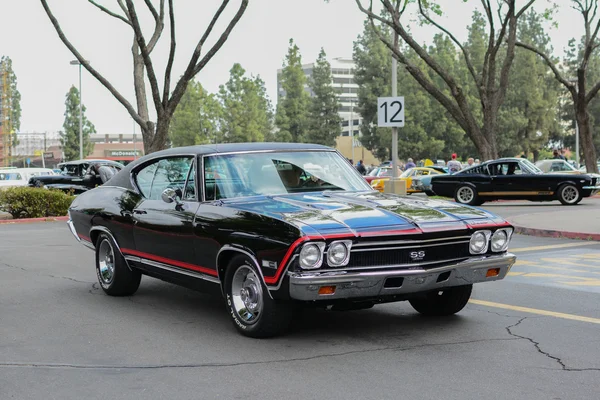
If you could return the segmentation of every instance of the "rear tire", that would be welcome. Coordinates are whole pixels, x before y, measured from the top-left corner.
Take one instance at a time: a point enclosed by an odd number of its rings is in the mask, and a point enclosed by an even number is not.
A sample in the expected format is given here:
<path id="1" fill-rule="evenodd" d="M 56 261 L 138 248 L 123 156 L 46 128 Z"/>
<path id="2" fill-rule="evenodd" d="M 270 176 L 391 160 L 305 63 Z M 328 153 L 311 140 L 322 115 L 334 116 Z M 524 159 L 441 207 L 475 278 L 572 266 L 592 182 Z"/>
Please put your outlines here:
<path id="1" fill-rule="evenodd" d="M 564 184 L 559 187 L 558 192 L 558 198 L 560 202 L 564 205 L 575 205 L 579 203 L 582 199 L 582 195 L 580 190 L 576 186 L 572 184 Z"/>
<path id="2" fill-rule="evenodd" d="M 229 264 L 225 276 L 225 286 L 226 304 L 235 328 L 243 335 L 255 338 L 265 338 L 283 334 L 288 330 L 293 316 L 293 308 L 290 303 L 274 300 L 269 296 L 268 289 L 264 284 L 260 275 L 248 258 L 242 255 L 238 255 L 233 258 Z"/>
<path id="3" fill-rule="evenodd" d="M 476 189 L 470 185 L 462 184 L 456 189 L 455 193 L 454 198 L 457 203 L 469 205 L 473 206 L 478 205 L 481 200 L 480 199 Z"/>
<path id="4" fill-rule="evenodd" d="M 101 232 L 96 242 L 96 271 L 99 283 L 105 293 L 111 296 L 129 296 L 134 294 L 139 287 L 141 279 L 141 274 L 139 271 L 130 269 L 127 264 L 110 235 Z"/>
<path id="5" fill-rule="evenodd" d="M 462 310 L 466 305 L 470 298 L 472 290 L 472 285 L 452 287 L 434 291 L 427 293 L 420 297 L 408 301 L 416 311 L 427 316 L 446 316 L 455 314 Z"/>

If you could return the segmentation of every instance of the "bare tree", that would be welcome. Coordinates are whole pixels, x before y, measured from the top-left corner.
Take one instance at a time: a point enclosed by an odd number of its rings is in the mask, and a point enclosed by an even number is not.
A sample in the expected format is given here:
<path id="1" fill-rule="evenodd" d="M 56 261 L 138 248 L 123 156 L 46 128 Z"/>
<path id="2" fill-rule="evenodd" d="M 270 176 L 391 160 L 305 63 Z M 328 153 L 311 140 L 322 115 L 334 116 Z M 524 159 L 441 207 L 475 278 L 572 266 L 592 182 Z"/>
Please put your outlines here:
<path id="1" fill-rule="evenodd" d="M 498 158 L 498 152 L 496 136 L 497 120 L 500 108 L 504 101 L 508 85 L 509 74 L 514 58 L 518 20 L 536 0 L 528 0 L 519 10 L 516 6 L 516 0 L 498 0 L 496 8 L 492 7 L 490 0 L 481 0 L 489 29 L 488 40 L 483 66 L 476 69 L 468 51 L 451 32 L 435 21 L 432 12 L 435 2 L 428 0 L 417 0 L 418 15 L 450 38 L 459 49 L 464 59 L 479 99 L 483 121 L 479 122 L 476 117 L 474 106 L 468 102 L 465 91 L 457 77 L 437 61 L 424 46 L 420 45 L 402 23 L 403 19 L 407 18 L 407 8 L 414 0 L 379 0 L 387 15 L 382 17 L 373 11 L 373 0 L 369 0 L 368 7 L 364 5 L 362 0 L 355 0 L 360 10 L 368 16 L 374 26 L 378 23 L 388 26 L 413 50 L 444 83 L 445 88 L 438 87 L 425 72 L 409 60 L 392 39 L 380 34 L 380 38 L 392 52 L 394 56 L 426 91 L 439 101 L 467 134 L 484 160 Z"/>
<path id="2" fill-rule="evenodd" d="M 176 48 L 175 19 L 173 0 L 168 0 L 166 7 L 165 0 L 161 0 L 157 9 L 151 0 L 144 0 L 146 7 L 153 17 L 154 23 L 154 30 L 149 40 L 144 36 L 133 0 L 115 0 L 120 10 L 115 12 L 93 0 L 87 1 L 106 14 L 119 20 L 131 28 L 133 35 L 133 44 L 131 50 L 133 59 L 136 108 L 98 71 L 89 64 L 83 56 L 67 38 L 48 5 L 47 0 L 40 0 L 60 39 L 87 71 L 105 86 L 120 103 L 124 106 L 135 121 L 139 124 L 142 133 L 145 152 L 149 153 L 166 148 L 169 125 L 174 112 L 184 93 L 190 80 L 203 69 L 224 44 L 247 8 L 248 0 L 241 0 L 236 13 L 213 45 L 205 52 L 205 45 L 214 28 L 229 4 L 231 0 L 223 0 L 198 42 L 192 54 L 186 69 L 171 92 L 171 77 Z M 168 8 L 170 35 L 170 47 L 168 59 L 164 74 L 164 84 L 161 93 L 151 55 L 165 28 L 165 9 Z M 150 85 L 152 101 L 156 110 L 156 122 L 150 121 L 146 89 L 146 77 Z"/>
<path id="3" fill-rule="evenodd" d="M 598 173 L 597 156 L 593 141 L 592 125 L 588 108 L 589 104 L 595 97 L 600 89 L 600 81 L 591 86 L 587 81 L 587 74 L 590 58 L 600 45 L 597 38 L 600 27 L 600 19 L 597 14 L 598 10 L 598 0 L 571 0 L 573 8 L 577 10 L 582 16 L 585 30 L 582 47 L 582 55 L 581 60 L 577 67 L 575 80 L 568 79 L 561 73 L 556 64 L 557 62 L 538 49 L 526 43 L 517 42 L 516 45 L 531 51 L 540 56 L 553 72 L 555 77 L 569 92 L 572 98 L 575 116 L 581 137 L 581 144 L 586 165 L 587 171 Z"/>

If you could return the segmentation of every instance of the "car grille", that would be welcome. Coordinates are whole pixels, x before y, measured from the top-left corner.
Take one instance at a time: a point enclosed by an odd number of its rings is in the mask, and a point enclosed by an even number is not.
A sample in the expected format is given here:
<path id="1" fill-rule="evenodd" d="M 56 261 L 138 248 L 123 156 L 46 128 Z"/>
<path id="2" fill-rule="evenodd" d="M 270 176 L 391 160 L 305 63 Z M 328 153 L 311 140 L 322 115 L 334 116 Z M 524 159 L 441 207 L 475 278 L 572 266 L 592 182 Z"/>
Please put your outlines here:
<path id="1" fill-rule="evenodd" d="M 397 242 L 356 245 L 352 248 L 350 262 L 347 269 L 390 267 L 417 267 L 422 268 L 429 265 L 434 266 L 446 261 L 456 261 L 470 257 L 469 246 L 469 236 L 439 240 Z"/>

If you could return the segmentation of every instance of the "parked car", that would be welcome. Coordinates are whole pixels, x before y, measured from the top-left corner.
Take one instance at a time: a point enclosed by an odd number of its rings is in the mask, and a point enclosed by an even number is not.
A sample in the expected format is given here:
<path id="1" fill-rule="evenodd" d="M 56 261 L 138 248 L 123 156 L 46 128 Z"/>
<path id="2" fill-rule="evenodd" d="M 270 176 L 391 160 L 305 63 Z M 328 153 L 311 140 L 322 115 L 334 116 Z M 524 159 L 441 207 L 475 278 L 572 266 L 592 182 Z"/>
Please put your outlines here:
<path id="1" fill-rule="evenodd" d="M 541 160 L 536 162 L 535 164 L 542 172 L 556 174 L 554 173 L 563 174 L 581 174 L 582 172 L 577 169 L 570 163 L 564 160 L 560 159 L 549 159 L 545 160 Z"/>
<path id="2" fill-rule="evenodd" d="M 297 306 L 304 305 L 345 309 L 367 308 L 380 303 L 407 300 L 418 312 L 428 315 L 449 315 L 460 311 L 467 303 L 474 283 L 504 279 L 516 257 L 506 251 L 514 228 L 504 220 L 486 211 L 448 202 L 409 198 L 373 191 L 358 172 L 336 150 L 320 145 L 284 143 L 252 143 L 176 148 L 152 153 L 128 165 L 111 180 L 111 184 L 93 189 L 78 196 L 70 207 L 68 224 L 75 238 L 96 252 L 95 265 L 100 287 L 110 296 L 131 296 L 136 292 L 143 274 L 195 289 L 218 291 L 225 297 L 229 315 L 238 331 L 250 337 L 264 337 L 283 333 L 288 327 Z M 305 166 L 320 166 L 310 173 Z"/>
<path id="3" fill-rule="evenodd" d="M 405 171 L 400 175 L 400 179 L 406 181 L 407 194 L 424 192 L 424 188 L 421 182 L 422 178 L 429 176 L 437 175 L 443 173 L 436 169 L 429 167 L 414 167 L 416 168 L 411 168 Z M 372 181 L 370 187 L 383 193 L 385 182 L 391 178 L 388 177 L 383 177 Z"/>
<path id="4" fill-rule="evenodd" d="M 123 165 L 117 162 L 108 160 L 91 160 L 85 159 L 58 164 L 58 168 L 61 170 L 61 174 L 48 176 L 36 176 L 29 179 L 28 185 L 32 187 L 42 187 L 58 189 L 76 194 L 79 194 L 103 184 L 100 177 L 94 173 L 92 167 L 97 165 L 100 166 L 107 166 L 114 169 L 115 173 L 122 169 Z"/>
<path id="5" fill-rule="evenodd" d="M 50 176 L 55 175 L 54 171 L 50 169 L 44 168 L 12 168 L 8 169 L 2 168 L 0 171 L 0 187 L 8 187 L 27 186 L 29 180 L 33 177 L 46 176 Z"/>
<path id="6" fill-rule="evenodd" d="M 492 201 L 502 199 L 521 199 L 535 201 L 549 201 L 558 200 L 565 205 L 574 205 L 579 203 L 583 198 L 592 196 L 600 191 L 599 176 L 586 174 L 546 174 L 528 160 L 520 158 L 503 158 L 472 167 L 451 175 L 440 175 L 432 178 L 432 190 L 437 196 L 454 197 L 456 202 L 471 205 L 480 205 L 487 201 Z"/>

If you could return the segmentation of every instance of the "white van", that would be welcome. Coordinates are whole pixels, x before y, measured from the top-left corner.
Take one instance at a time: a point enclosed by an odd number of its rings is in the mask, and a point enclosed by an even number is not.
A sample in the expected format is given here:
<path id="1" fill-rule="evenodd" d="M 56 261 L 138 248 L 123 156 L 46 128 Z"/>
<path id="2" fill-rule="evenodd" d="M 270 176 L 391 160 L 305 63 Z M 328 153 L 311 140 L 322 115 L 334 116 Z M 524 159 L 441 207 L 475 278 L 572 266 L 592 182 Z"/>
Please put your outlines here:
<path id="1" fill-rule="evenodd" d="M 57 175 L 52 169 L 44 168 L 8 168 L 6 169 L 0 169 L 0 188 L 6 187 L 27 186 L 30 178 L 36 176 Z"/>

